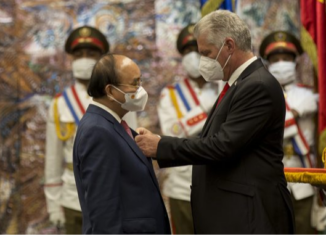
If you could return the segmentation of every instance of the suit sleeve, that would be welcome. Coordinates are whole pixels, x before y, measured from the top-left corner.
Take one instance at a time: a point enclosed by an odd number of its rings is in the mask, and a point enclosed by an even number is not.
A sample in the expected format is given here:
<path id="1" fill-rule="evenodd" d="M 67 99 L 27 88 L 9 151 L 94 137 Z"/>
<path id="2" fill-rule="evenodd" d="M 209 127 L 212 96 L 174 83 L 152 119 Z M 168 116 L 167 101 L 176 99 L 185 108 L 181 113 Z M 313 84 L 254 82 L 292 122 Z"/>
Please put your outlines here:
<path id="1" fill-rule="evenodd" d="M 237 93 L 235 94 L 226 120 L 215 134 L 203 138 L 183 139 L 185 138 L 163 137 L 160 141 L 158 147 L 157 157 L 160 167 L 166 167 L 186 165 L 190 164 L 195 165 L 215 163 L 228 160 L 234 157 L 243 150 L 259 138 L 262 134 L 272 116 L 273 110 L 273 103 L 267 87 L 259 81 L 255 81 L 245 85 L 238 89 Z"/>
<path id="2" fill-rule="evenodd" d="M 79 159 L 80 178 L 81 178 L 84 195 L 78 195 L 84 197 L 92 229 L 92 234 L 106 234 L 113 233 L 115 234 L 122 233 L 120 190 L 120 177 L 119 144 L 114 135 L 113 135 L 106 130 L 100 127 L 96 127 L 91 130 L 82 133 L 77 148 Z"/>

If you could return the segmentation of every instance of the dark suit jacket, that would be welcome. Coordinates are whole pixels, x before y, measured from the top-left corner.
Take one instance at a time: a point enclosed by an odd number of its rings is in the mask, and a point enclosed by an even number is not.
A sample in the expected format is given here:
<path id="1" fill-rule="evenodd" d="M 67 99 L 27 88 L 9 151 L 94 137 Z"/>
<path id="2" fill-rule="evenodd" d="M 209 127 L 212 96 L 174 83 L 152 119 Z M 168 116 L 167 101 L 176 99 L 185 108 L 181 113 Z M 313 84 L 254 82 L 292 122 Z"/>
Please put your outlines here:
<path id="1" fill-rule="evenodd" d="M 145 157 L 140 150 L 133 139 L 129 136 L 120 123 L 110 114 L 106 111 L 94 105 L 90 105 L 82 119 L 78 128 L 74 144 L 73 155 L 74 172 L 80 204 L 82 209 L 83 219 L 83 233 L 98 233 L 102 234 L 115 233 L 170 233 L 170 228 L 168 218 L 153 169 L 152 162 Z"/>
<path id="2" fill-rule="evenodd" d="M 266 69 L 260 60 L 256 60 L 245 69 L 238 79 L 236 83 L 231 86 L 217 108 L 212 110 L 205 124 L 200 138 L 190 139 L 181 139 L 170 137 L 163 137 L 159 143 L 157 157 L 160 167 L 170 167 L 190 164 L 194 165 L 193 171 L 191 201 L 195 228 L 196 233 L 293 233 L 294 225 L 292 205 L 284 174 L 282 161 L 283 155 L 282 145 L 284 128 L 285 112 L 285 104 L 283 92 L 278 82 Z"/>

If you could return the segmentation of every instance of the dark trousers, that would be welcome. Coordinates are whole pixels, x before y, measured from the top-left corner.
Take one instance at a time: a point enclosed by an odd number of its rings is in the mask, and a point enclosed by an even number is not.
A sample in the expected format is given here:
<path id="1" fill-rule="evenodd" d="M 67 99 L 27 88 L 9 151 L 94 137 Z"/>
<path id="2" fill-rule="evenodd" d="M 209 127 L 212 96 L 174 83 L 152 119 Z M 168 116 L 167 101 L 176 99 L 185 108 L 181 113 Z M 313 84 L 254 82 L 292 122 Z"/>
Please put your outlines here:
<path id="1" fill-rule="evenodd" d="M 316 230 L 311 226 L 311 214 L 313 202 L 313 196 L 299 200 L 295 200 L 292 194 L 291 194 L 294 210 L 295 219 L 296 227 L 296 233 L 299 234 L 315 234 Z"/>
<path id="2" fill-rule="evenodd" d="M 65 219 L 66 220 L 65 224 L 66 234 L 82 234 L 82 215 L 81 211 L 78 211 L 64 207 Z"/>
<path id="3" fill-rule="evenodd" d="M 171 214 L 172 225 L 173 231 L 176 234 L 194 234 L 194 230 L 192 214 L 191 206 L 190 202 L 187 201 L 170 198 L 169 198 Z"/>

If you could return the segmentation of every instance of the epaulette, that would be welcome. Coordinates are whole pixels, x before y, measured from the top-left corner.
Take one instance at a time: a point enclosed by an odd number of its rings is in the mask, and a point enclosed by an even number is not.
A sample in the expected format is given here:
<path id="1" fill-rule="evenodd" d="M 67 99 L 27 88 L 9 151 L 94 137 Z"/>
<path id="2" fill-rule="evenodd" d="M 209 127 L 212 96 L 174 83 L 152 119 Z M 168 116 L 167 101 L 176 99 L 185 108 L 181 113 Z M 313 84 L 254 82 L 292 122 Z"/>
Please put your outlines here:
<path id="1" fill-rule="evenodd" d="M 62 93 L 59 93 L 55 95 L 54 98 L 58 98 L 63 95 L 62 94 Z"/>
<path id="2" fill-rule="evenodd" d="M 311 89 L 314 89 L 313 86 L 311 86 L 301 83 L 300 83 L 295 84 L 299 87 Z"/>

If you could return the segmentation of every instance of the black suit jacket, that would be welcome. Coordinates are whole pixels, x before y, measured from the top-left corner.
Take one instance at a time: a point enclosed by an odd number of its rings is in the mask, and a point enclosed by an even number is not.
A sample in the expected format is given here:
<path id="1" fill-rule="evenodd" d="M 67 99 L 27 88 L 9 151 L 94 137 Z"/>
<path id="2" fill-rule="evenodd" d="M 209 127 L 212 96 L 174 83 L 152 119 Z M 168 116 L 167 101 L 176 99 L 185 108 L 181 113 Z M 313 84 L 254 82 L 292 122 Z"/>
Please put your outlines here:
<path id="1" fill-rule="evenodd" d="M 82 119 L 79 125 L 74 143 L 73 154 L 74 174 L 83 216 L 83 233 L 87 234 L 130 233 L 170 233 L 170 228 L 168 218 L 153 168 L 151 160 L 146 158 L 138 147 L 133 139 L 129 136 L 120 123 L 110 114 L 106 111 L 94 105 L 90 105 Z"/>
<path id="2" fill-rule="evenodd" d="M 192 139 L 182 139 L 171 137 L 163 137 L 159 143 L 157 157 L 160 167 L 167 167 L 193 164 L 193 173 L 191 199 L 194 223 L 196 233 L 206 234 L 211 233 L 294 233 L 293 211 L 290 196 L 284 174 L 282 161 L 283 155 L 282 145 L 284 128 L 285 112 L 285 102 L 282 90 L 278 82 L 266 69 L 260 59 L 256 60 L 246 68 L 236 81 L 229 89 L 217 108 L 212 110 L 202 131 L 201 137 Z"/>

